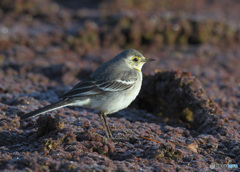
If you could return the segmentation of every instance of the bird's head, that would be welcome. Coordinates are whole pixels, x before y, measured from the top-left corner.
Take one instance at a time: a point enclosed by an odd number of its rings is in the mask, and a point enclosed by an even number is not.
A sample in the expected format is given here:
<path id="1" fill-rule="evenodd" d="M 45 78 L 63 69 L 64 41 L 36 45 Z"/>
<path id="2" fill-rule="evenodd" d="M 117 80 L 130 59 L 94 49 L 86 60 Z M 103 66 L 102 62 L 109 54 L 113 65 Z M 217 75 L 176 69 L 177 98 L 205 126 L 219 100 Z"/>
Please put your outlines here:
<path id="1" fill-rule="evenodd" d="M 145 63 L 150 61 L 154 61 L 154 59 L 149 58 L 145 58 L 141 53 L 134 49 L 129 49 L 127 50 L 126 50 L 116 56 L 116 58 L 121 59 L 123 59 L 129 67 L 135 69 L 139 71 L 141 71 L 142 67 Z"/>

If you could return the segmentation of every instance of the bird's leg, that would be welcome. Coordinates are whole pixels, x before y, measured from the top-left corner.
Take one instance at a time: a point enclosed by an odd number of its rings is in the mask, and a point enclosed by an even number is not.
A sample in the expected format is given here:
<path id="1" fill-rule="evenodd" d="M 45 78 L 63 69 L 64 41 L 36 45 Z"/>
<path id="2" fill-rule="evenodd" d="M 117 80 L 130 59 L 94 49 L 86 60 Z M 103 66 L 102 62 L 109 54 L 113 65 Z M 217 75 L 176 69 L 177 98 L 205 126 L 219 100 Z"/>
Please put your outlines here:
<path id="1" fill-rule="evenodd" d="M 105 116 L 103 112 L 99 112 L 98 116 L 99 114 L 99 116 L 105 131 L 107 138 L 110 138 L 107 127 L 106 128 L 107 124 L 105 123 L 104 116 Z"/>
<path id="2" fill-rule="evenodd" d="M 106 118 L 106 114 L 104 112 L 103 117 L 104 121 L 106 125 L 108 132 L 110 138 L 113 139 L 111 132 L 109 127 L 108 122 Z"/>

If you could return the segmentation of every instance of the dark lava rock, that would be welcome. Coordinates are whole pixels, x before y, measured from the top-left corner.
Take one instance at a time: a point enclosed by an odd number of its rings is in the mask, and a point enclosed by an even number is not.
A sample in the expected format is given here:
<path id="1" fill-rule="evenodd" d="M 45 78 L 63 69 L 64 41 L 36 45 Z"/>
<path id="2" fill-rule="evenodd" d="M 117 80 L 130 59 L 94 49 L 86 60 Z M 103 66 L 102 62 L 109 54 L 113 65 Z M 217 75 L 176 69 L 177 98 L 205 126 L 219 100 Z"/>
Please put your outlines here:
<path id="1" fill-rule="evenodd" d="M 219 115 L 223 112 L 216 103 L 207 96 L 201 84 L 198 79 L 188 72 L 176 71 L 171 72 L 158 72 L 153 76 L 146 76 L 144 79 L 142 88 L 140 93 L 135 103 L 139 109 L 143 109 L 158 116 L 165 118 L 165 120 L 171 119 L 172 121 L 179 122 L 186 122 L 190 124 L 190 128 L 195 130 L 202 131 L 206 130 L 208 125 L 212 126 L 217 117 L 214 116 Z"/>

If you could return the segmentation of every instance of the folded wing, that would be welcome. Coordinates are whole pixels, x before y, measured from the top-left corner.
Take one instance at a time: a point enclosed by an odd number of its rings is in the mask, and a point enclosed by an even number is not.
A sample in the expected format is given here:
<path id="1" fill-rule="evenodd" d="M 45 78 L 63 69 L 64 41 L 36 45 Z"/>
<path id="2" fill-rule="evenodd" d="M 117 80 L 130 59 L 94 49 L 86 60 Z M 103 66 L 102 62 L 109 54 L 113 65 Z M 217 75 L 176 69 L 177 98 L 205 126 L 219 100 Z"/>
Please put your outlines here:
<path id="1" fill-rule="evenodd" d="M 118 79 L 112 80 L 108 81 L 110 80 L 104 81 L 106 80 L 100 80 L 98 81 L 94 78 L 89 77 L 89 78 L 86 79 L 82 81 L 74 87 L 68 92 L 61 96 L 61 98 L 79 97 L 92 95 L 96 95 L 101 94 L 105 92 L 116 92 L 125 90 L 131 88 L 135 83 L 137 79 L 138 78 L 127 78 L 129 77 Z"/>

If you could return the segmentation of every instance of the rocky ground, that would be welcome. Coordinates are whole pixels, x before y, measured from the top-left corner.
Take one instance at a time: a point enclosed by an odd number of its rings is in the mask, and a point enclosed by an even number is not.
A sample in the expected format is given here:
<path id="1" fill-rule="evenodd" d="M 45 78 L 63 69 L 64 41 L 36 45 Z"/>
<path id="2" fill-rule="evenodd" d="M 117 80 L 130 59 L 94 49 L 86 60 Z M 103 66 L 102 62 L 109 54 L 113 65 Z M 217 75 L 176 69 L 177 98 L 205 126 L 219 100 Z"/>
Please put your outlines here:
<path id="1" fill-rule="evenodd" d="M 164 0 L 154 1 L 120 1 L 116 0 L 112 1 L 104 0 L 100 1 L 28 0 L 24 1 L 12 0 L 0 0 L 0 7 L 0 171 L 182 171 L 211 171 L 210 164 L 240 164 L 240 132 L 240 78 L 239 45 L 240 41 L 239 12 L 240 2 L 233 0 L 200 0 L 193 4 L 186 0 L 174 1 Z M 109 124 L 115 139 L 111 141 L 107 139 L 96 111 L 82 108 L 64 108 L 50 112 L 40 117 L 21 121 L 20 116 L 26 113 L 59 100 L 58 96 L 67 91 L 103 63 L 107 61 L 126 48 L 134 48 L 142 52 L 144 56 L 154 58 L 158 60 L 143 67 L 144 77 L 142 89 L 139 95 L 129 108 L 108 116 Z M 227 171 L 231 168 L 216 168 L 215 171 Z M 239 167 L 231 170 L 238 171 Z"/>

